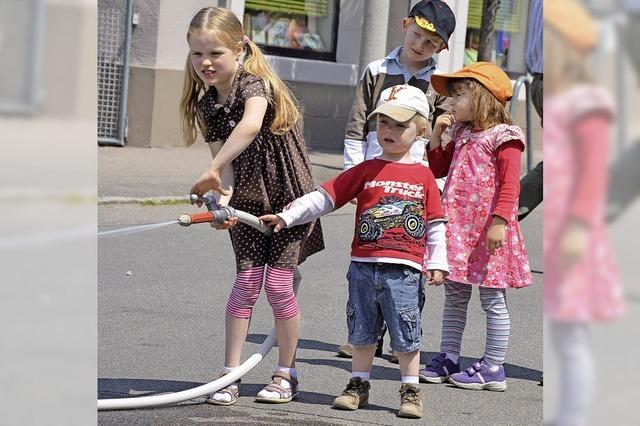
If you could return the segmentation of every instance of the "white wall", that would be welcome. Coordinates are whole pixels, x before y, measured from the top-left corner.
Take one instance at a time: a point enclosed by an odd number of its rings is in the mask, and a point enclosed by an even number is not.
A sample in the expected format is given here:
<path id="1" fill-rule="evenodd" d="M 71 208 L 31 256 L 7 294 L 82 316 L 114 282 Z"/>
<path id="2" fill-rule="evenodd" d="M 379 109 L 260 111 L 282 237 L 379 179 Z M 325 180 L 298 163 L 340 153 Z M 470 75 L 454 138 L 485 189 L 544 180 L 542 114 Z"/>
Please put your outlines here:
<path id="1" fill-rule="evenodd" d="M 160 0 L 160 7 L 157 43 L 157 52 L 155 66 L 161 69 L 180 70 L 184 69 L 184 65 L 188 50 L 188 46 L 186 40 L 186 35 L 189 23 L 197 11 L 204 7 L 216 6 L 219 2 L 208 0 L 190 0 L 186 1 L 164 0 Z"/>
<path id="2" fill-rule="evenodd" d="M 446 2 L 451 8 L 456 18 L 456 27 L 449 41 L 449 49 L 443 51 L 437 55 L 438 67 L 442 72 L 453 72 L 463 66 L 466 32 L 467 22 L 468 0 L 446 0 Z"/>

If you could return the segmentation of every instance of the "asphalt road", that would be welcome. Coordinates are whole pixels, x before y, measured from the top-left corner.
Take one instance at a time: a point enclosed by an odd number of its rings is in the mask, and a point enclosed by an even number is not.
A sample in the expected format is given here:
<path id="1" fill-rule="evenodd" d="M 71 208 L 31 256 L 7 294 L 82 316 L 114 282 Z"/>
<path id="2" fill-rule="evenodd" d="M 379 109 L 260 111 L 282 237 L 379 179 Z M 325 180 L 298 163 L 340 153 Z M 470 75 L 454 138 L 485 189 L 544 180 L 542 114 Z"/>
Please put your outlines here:
<path id="1" fill-rule="evenodd" d="M 126 397 L 183 390 L 211 381 L 223 362 L 224 310 L 235 272 L 230 242 L 226 232 L 213 231 L 208 225 L 195 225 L 188 228 L 173 225 L 139 233 L 98 236 L 98 398 Z M 326 249 L 308 259 L 301 267 L 303 278 L 298 294 L 303 316 L 303 322 L 298 354 L 301 394 L 297 401 L 281 405 L 266 405 L 254 402 L 253 398 L 268 380 L 277 360 L 277 349 L 272 350 L 261 364 L 244 376 L 239 403 L 231 408 L 206 405 L 201 398 L 171 407 L 97 413 L 99 424 L 298 424 L 396 424 L 399 420 L 395 415 L 399 402 L 400 376 L 398 366 L 388 362 L 386 357 L 376 358 L 372 372 L 372 386 L 369 406 L 352 413 L 331 409 L 331 403 L 350 379 L 350 360 L 336 357 L 335 351 L 345 340 L 346 271 L 353 226 L 353 208 L 348 206 L 323 218 Z M 542 273 L 534 273 L 535 284 L 528 288 L 508 291 L 512 328 L 506 366 L 508 389 L 503 393 L 463 390 L 447 385 L 423 385 L 425 413 L 422 423 L 445 425 L 529 425 L 542 423 L 543 389 L 536 384 L 542 372 Z M 188 205 L 161 206 L 99 205 L 99 231 L 167 221 L 196 208 Z M 423 316 L 423 347 L 420 360 L 424 365 L 438 349 L 443 299 L 443 288 L 429 288 Z M 463 342 L 462 361 L 464 368 L 483 354 L 485 324 L 478 297 L 474 291 Z M 270 308 L 263 293 L 256 305 L 244 353 L 245 359 L 255 351 L 273 325 Z M 537 210 L 522 223 L 532 269 L 542 272 L 541 228 L 543 211 Z"/>

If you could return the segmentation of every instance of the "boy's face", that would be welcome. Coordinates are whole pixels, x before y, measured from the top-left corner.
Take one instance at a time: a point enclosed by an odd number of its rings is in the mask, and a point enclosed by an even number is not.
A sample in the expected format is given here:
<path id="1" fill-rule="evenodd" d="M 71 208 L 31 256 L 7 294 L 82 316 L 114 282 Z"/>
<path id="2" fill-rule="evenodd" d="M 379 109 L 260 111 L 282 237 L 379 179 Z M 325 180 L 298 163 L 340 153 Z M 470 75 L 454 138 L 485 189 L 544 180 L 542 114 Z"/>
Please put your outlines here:
<path id="1" fill-rule="evenodd" d="M 377 114 L 377 124 L 376 128 L 377 134 L 377 140 L 385 154 L 402 155 L 409 151 L 411 147 L 418 137 L 421 136 L 425 129 L 418 129 L 413 118 L 404 122 L 400 122 L 395 120 L 390 117 L 383 114 Z"/>
<path id="2" fill-rule="evenodd" d="M 416 24 L 414 19 L 405 18 L 403 22 L 403 30 L 405 33 L 403 44 L 403 48 L 405 53 L 409 59 L 415 62 L 421 62 L 425 61 L 435 54 L 444 49 L 445 45 L 443 40 L 434 32 L 429 31 L 422 28 Z"/>

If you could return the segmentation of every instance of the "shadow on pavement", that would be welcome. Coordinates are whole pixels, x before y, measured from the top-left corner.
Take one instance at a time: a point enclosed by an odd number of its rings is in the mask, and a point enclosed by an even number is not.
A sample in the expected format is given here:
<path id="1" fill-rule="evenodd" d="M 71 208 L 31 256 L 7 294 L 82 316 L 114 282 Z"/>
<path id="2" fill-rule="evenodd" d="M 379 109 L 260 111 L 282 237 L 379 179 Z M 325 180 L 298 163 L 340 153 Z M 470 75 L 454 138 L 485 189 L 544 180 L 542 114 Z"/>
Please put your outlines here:
<path id="1" fill-rule="evenodd" d="M 298 349 L 318 350 L 332 352 L 336 353 L 338 349 L 339 345 L 327 343 L 315 340 L 303 339 L 298 339 Z M 248 334 L 246 341 L 252 343 L 261 344 L 265 339 L 268 336 L 264 334 Z"/>
<path id="2" fill-rule="evenodd" d="M 538 382 L 542 375 L 542 371 L 521 366 L 506 363 L 504 364 L 506 377 L 511 378 L 527 380 Z M 326 359 L 305 359 L 299 358 L 298 362 L 306 363 L 316 365 L 325 365 L 351 372 L 351 363 L 348 358 Z M 300 349 L 318 350 L 336 353 L 339 345 L 308 339 L 300 339 L 298 345 Z M 373 366 L 372 373 L 377 379 L 396 380 L 398 373 L 398 366 L 390 363 L 390 367 Z M 422 367 L 439 353 L 433 352 L 420 351 L 420 363 Z M 257 343 L 262 343 L 267 336 L 263 334 L 250 334 L 246 337 L 248 342 Z M 465 369 L 473 364 L 478 359 L 467 357 L 460 357 L 461 369 Z M 390 356 L 385 354 L 380 357 L 389 360 Z"/>
<path id="3" fill-rule="evenodd" d="M 542 371 L 511 364 L 507 363 L 504 364 L 506 378 L 510 378 L 528 380 L 538 382 L 542 375 Z M 459 358 L 461 370 L 466 369 L 478 360 L 477 358 L 463 357 Z M 421 351 L 421 368 L 433 358 L 438 355 L 438 353 Z"/>
<path id="4" fill-rule="evenodd" d="M 104 399 L 134 397 L 145 396 L 164 393 L 178 392 L 194 388 L 203 385 L 204 383 L 169 380 L 136 379 L 120 378 L 116 379 L 106 378 L 98 378 L 98 399 Z"/>
<path id="5" fill-rule="evenodd" d="M 120 379 L 98 378 L 98 399 L 131 398 L 150 395 L 183 391 L 203 385 L 205 383 L 164 380 L 136 379 L 121 378 Z M 299 403 L 327 406 L 331 406 L 336 396 L 315 392 L 300 391 L 298 398 L 295 401 Z M 261 383 L 249 384 L 251 383 L 241 383 L 241 400 L 246 398 L 251 399 L 261 391 L 266 384 Z M 395 413 L 396 409 L 370 404 L 363 410 L 384 411 Z M 180 403 L 180 405 L 187 405 L 202 404 L 204 400 L 201 398 L 196 398 L 192 400 Z M 271 404 L 260 403 L 260 405 L 268 406 Z M 172 404 L 169 406 L 174 406 L 179 404 Z"/>

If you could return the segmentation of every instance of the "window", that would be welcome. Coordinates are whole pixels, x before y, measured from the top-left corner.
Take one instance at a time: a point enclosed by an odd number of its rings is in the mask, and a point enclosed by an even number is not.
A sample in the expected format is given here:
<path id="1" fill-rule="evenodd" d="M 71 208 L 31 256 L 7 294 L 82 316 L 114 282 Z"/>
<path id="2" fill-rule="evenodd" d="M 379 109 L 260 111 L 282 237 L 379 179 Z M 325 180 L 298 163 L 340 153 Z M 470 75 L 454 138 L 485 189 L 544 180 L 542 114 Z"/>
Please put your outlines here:
<path id="1" fill-rule="evenodd" d="M 529 10 L 529 0 L 501 0 L 496 16 L 495 27 L 495 44 L 492 54 L 491 61 L 495 63 L 508 73 L 514 75 L 525 73 L 524 58 L 524 53 L 527 29 L 527 21 Z M 476 62 L 480 40 L 480 30 L 483 8 L 483 0 L 469 0 L 467 27 L 465 46 L 464 65 Z"/>
<path id="2" fill-rule="evenodd" d="M 266 53 L 274 55 L 331 61 L 335 61 L 338 17 L 339 8 L 337 0 L 246 0 L 243 26 L 246 32 L 256 44 L 260 45 Z"/>

